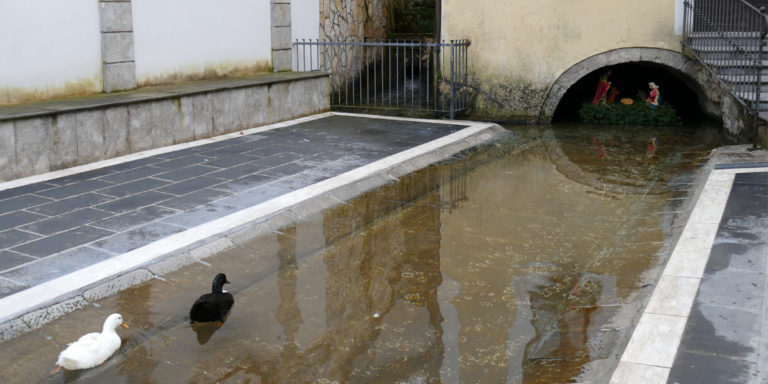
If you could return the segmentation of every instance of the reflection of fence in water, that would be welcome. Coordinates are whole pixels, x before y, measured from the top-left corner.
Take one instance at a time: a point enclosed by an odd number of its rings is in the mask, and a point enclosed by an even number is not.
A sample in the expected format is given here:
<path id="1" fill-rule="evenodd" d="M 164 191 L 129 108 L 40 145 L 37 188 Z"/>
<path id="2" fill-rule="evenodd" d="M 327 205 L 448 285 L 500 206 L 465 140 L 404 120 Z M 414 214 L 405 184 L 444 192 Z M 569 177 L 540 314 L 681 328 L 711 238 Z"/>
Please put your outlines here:
<path id="1" fill-rule="evenodd" d="M 467 108 L 468 99 L 467 76 L 467 56 L 468 40 L 454 40 L 447 42 L 394 41 L 368 42 L 337 42 L 296 40 L 294 44 L 294 71 L 317 71 L 330 72 L 332 89 L 331 106 L 337 108 L 385 109 L 443 113 L 448 113 L 451 117 Z"/>
<path id="2" fill-rule="evenodd" d="M 411 203 L 431 192 L 437 193 L 433 203 L 438 205 L 441 211 L 451 212 L 459 208 L 463 202 L 467 200 L 467 174 L 470 168 L 464 163 L 453 162 L 448 164 L 433 165 L 400 178 L 398 182 L 385 188 L 384 195 L 386 200 L 402 203 Z"/>

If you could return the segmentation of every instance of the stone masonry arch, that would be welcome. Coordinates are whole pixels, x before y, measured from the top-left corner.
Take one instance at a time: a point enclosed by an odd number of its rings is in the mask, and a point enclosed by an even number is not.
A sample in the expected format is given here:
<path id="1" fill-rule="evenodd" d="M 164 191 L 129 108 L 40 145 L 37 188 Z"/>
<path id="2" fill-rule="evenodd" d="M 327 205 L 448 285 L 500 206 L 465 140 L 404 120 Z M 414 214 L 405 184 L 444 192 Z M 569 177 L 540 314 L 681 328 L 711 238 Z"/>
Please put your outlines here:
<path id="1" fill-rule="evenodd" d="M 538 122 L 542 124 L 549 124 L 558 105 L 569 88 L 589 74 L 601 68 L 620 64 L 633 63 L 654 63 L 666 67 L 698 95 L 698 101 L 703 111 L 712 117 L 721 118 L 728 133 L 737 136 L 743 136 L 749 131 L 748 116 L 741 103 L 720 86 L 717 80 L 700 63 L 685 56 L 679 52 L 665 49 L 640 47 L 616 49 L 591 56 L 573 65 L 560 75 L 551 87 L 541 107 Z"/>

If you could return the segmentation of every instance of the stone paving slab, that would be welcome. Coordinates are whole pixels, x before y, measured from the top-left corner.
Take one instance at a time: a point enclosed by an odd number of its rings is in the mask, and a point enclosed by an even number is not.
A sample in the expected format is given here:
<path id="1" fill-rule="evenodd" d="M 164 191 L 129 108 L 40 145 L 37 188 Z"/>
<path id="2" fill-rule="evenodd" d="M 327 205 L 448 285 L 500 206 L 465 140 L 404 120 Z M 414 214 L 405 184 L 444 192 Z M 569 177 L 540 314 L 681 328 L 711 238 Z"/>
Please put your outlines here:
<path id="1" fill-rule="evenodd" d="M 768 383 L 768 338 L 768 293 L 768 269 L 768 162 L 758 160 L 746 163 L 719 164 L 714 166 L 672 254 L 610 381 L 614 383 Z M 735 149 L 733 154 L 720 155 L 726 158 L 752 157 L 765 160 L 765 151 L 752 155 Z"/>
<path id="2" fill-rule="evenodd" d="M 0 327 L 0 340 L 24 331 L 23 315 L 39 309 L 47 316 L 57 316 L 50 306 L 88 292 L 96 298 L 101 286 L 111 289 L 121 284 L 109 282 L 116 276 L 154 276 L 145 269 L 137 275 L 138 268 L 156 262 L 171 253 L 190 247 L 257 220 L 263 220 L 330 191 L 343 191 L 344 186 L 354 185 L 350 193 L 387 180 L 375 174 L 429 153 L 434 161 L 475 145 L 505 130 L 495 124 L 404 119 L 328 113 L 291 122 L 281 123 L 224 136 L 104 161 L 99 163 L 0 184 L 0 324 L 12 324 L 7 328 Z M 141 279 L 125 277 L 132 283 L 139 283 Z"/>

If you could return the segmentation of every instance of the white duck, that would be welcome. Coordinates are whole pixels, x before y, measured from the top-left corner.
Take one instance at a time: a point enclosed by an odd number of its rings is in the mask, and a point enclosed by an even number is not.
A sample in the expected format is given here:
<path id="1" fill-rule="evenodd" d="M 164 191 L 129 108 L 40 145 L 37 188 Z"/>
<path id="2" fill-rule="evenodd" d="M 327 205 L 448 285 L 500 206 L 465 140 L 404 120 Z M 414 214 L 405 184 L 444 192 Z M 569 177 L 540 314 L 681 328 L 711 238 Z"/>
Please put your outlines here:
<path id="1" fill-rule="evenodd" d="M 50 374 L 56 374 L 63 368 L 70 370 L 85 369 L 94 367 L 106 361 L 121 345 L 121 340 L 116 331 L 117 326 L 129 327 L 123 322 L 123 317 L 119 314 L 115 313 L 108 316 L 105 321 L 101 333 L 89 333 L 79 338 L 76 342 L 70 343 L 66 349 L 59 354 L 57 363 L 58 367 Z"/>

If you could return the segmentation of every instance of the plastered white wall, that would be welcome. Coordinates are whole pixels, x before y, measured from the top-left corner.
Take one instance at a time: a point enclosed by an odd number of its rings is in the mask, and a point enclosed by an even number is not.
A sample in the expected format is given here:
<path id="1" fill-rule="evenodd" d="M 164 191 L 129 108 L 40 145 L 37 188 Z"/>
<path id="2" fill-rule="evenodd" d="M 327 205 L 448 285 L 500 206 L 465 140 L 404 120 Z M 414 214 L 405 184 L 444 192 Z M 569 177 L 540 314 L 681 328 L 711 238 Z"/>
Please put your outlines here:
<path id="1" fill-rule="evenodd" d="M 101 47 L 98 4 L 96 0 L 0 0 L 0 104 L 9 104 L 54 96 L 97 92 L 101 90 Z"/>
<path id="2" fill-rule="evenodd" d="M 137 83 L 143 85 L 168 82 L 172 81 L 220 76 L 232 73 L 255 72 L 260 68 L 271 65 L 271 17 L 269 0 L 133 0 L 134 43 Z"/>
<path id="3" fill-rule="evenodd" d="M 292 31 L 291 41 L 293 42 L 298 39 L 317 40 L 319 36 L 320 23 L 319 16 L 320 18 L 319 0 L 291 0 L 291 33 Z M 303 70 L 306 63 L 306 69 L 317 69 L 316 51 L 313 49 L 315 56 L 310 64 L 309 57 L 309 52 L 307 49 L 307 55 L 301 55 L 302 51 L 299 51 L 298 60 L 295 49 L 293 52 L 292 57 L 293 68 L 298 68 L 298 70 Z M 309 68 L 311 63 L 313 68 Z"/>

